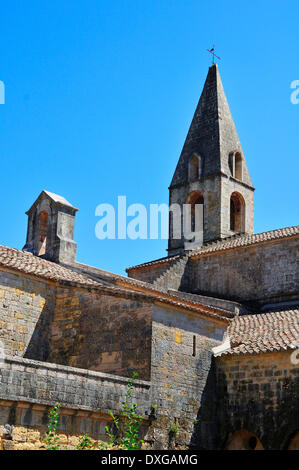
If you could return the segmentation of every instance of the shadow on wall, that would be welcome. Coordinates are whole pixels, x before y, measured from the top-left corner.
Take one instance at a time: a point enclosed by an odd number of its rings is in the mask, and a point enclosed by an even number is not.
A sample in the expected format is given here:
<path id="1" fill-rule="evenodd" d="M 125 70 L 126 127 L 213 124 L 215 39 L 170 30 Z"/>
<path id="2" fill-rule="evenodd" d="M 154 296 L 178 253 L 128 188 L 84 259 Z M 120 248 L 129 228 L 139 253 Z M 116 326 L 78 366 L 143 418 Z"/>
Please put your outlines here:
<path id="1" fill-rule="evenodd" d="M 299 447 L 298 424 L 298 379 L 287 377 L 282 378 L 277 389 L 277 396 L 273 398 L 269 383 L 261 384 L 261 391 L 257 390 L 257 384 L 250 384 L 252 389 L 243 391 L 241 383 L 235 384 L 229 393 L 225 374 L 217 368 L 217 448 L 222 449 L 257 450 L 279 450 Z M 273 401 L 277 401 L 277 406 L 273 406 Z"/>
<path id="2" fill-rule="evenodd" d="M 217 403 L 216 384 L 215 361 L 214 356 L 211 359 L 211 364 L 204 389 L 202 393 L 200 405 L 195 423 L 194 424 L 194 431 L 191 438 L 190 445 L 191 448 L 195 448 L 199 450 L 213 450 L 217 448 Z"/>
<path id="3" fill-rule="evenodd" d="M 237 387 L 239 391 L 235 396 L 236 389 L 231 396 L 228 392 L 227 383 L 214 358 L 212 358 L 211 365 L 203 391 L 196 420 L 194 424 L 194 429 L 190 443 L 190 448 L 201 450 L 214 450 L 218 449 L 229 450 L 284 450 L 299 450 L 298 411 L 297 403 L 298 389 L 298 383 L 296 379 L 284 378 L 283 386 L 278 395 L 279 399 L 278 407 L 273 408 L 262 394 L 254 392 L 250 396 L 240 391 L 240 383 Z M 268 390 L 269 384 L 263 386 Z"/>
<path id="4" fill-rule="evenodd" d="M 55 302 L 55 291 L 56 287 L 41 282 L 16 275 L 8 272 L 2 271 L 0 274 L 0 318 L 2 325 L 0 333 L 5 355 L 20 356 L 43 361 L 48 357 L 50 349 L 49 340 L 50 325 L 52 321 L 53 313 Z"/>
<path id="5" fill-rule="evenodd" d="M 23 357 L 29 359 L 45 362 L 49 361 L 50 351 L 50 329 L 53 317 L 53 313 L 51 311 L 48 307 L 46 303 L 42 310 L 38 319 L 35 325 L 32 335 L 24 352 Z"/>
<path id="6" fill-rule="evenodd" d="M 70 288 L 63 289 L 57 288 L 56 295 L 56 303 L 51 312 L 44 310 L 40 313 L 24 356 L 26 358 L 84 369 L 130 377 L 134 371 L 138 372 L 140 379 L 148 380 L 150 376 L 151 320 L 151 305 L 134 298 L 115 297 L 111 295 L 104 295 L 100 292 L 81 291 Z"/>

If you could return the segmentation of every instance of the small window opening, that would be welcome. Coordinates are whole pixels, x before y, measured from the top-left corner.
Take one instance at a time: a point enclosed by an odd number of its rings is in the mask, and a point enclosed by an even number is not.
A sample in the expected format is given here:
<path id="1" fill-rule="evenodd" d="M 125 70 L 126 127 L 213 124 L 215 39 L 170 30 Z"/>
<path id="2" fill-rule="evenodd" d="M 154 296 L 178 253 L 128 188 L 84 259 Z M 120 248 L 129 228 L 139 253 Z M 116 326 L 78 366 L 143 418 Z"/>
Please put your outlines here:
<path id="1" fill-rule="evenodd" d="M 204 198 L 201 192 L 199 191 L 195 191 L 190 194 L 189 195 L 187 199 L 187 204 L 191 204 L 191 232 L 195 232 L 196 227 L 195 226 L 196 219 L 195 217 L 196 205 L 199 204 L 204 205 Z M 203 219 L 204 217 L 204 210 L 203 212 Z"/>
<path id="2" fill-rule="evenodd" d="M 240 153 L 238 151 L 235 155 L 235 178 L 240 180 L 241 182 L 242 180 L 242 157 Z"/>
<path id="3" fill-rule="evenodd" d="M 245 203 L 243 197 L 238 193 L 234 192 L 231 196 L 230 201 L 230 230 L 236 232 L 241 233 L 245 232 Z"/>
<path id="4" fill-rule="evenodd" d="M 193 335 L 193 352 L 192 356 L 195 357 L 196 355 L 196 337 L 197 336 Z"/>
<path id="5" fill-rule="evenodd" d="M 201 157 L 196 154 L 194 154 L 191 158 L 189 162 L 189 170 L 188 168 L 189 175 L 189 179 L 190 181 L 198 179 L 201 177 L 202 165 L 202 161 Z"/>
<path id="6" fill-rule="evenodd" d="M 46 250 L 47 233 L 48 223 L 48 215 L 47 211 L 42 211 L 39 216 L 38 239 L 37 237 L 37 255 L 39 256 L 45 254 Z"/>

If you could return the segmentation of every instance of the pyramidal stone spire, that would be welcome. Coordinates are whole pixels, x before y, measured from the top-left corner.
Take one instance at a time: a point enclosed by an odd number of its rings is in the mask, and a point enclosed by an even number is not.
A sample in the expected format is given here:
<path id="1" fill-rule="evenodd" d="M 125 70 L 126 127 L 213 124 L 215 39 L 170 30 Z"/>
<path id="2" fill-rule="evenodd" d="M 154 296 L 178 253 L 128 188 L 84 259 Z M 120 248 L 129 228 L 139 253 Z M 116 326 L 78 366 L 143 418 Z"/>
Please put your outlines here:
<path id="1" fill-rule="evenodd" d="M 241 145 L 224 91 L 217 63 L 213 64 L 209 69 L 202 93 L 189 129 L 174 175 L 171 184 L 171 186 L 188 181 L 188 164 L 190 156 L 194 153 L 204 156 L 205 160 L 202 169 L 202 177 L 213 175 L 222 172 L 226 174 L 230 173 L 228 154 L 232 151 L 242 151 Z M 245 162 L 243 169 L 243 181 L 252 186 L 251 179 Z"/>
<path id="2" fill-rule="evenodd" d="M 182 205 L 197 200 L 204 204 L 204 242 L 216 240 L 241 233 L 253 233 L 253 188 L 251 179 L 227 100 L 225 95 L 217 63 L 213 64 L 209 69 L 202 93 L 190 126 L 170 187 L 170 204 L 177 203 Z M 172 229 L 170 217 L 170 226 L 169 253 L 173 254 L 184 250 L 184 240 L 171 240 Z M 238 214 L 233 213 L 233 205 Z"/>

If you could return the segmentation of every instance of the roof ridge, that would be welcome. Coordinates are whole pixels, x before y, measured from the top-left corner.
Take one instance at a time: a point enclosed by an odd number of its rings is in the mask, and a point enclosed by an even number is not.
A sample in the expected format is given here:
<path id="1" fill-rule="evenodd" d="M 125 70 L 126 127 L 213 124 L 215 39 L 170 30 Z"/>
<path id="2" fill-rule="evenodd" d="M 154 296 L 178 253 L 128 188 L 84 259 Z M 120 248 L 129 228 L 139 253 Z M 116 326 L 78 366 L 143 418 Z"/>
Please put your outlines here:
<path id="1" fill-rule="evenodd" d="M 160 302 L 181 307 L 199 314 L 227 322 L 231 319 L 230 313 L 225 310 L 182 299 L 173 298 L 169 294 L 154 288 L 156 294 L 130 288 L 128 278 L 124 277 L 122 282 L 128 284 L 125 286 L 114 284 L 108 285 L 101 282 L 101 280 L 95 280 L 86 273 L 82 273 L 74 270 L 71 266 L 69 267 L 41 258 L 25 251 L 0 245 L 0 266 L 6 268 L 23 273 L 52 281 L 70 285 L 78 285 L 88 289 L 94 288 L 117 295 L 128 296 L 137 296 L 144 299 L 149 299 L 155 302 Z"/>
<path id="2" fill-rule="evenodd" d="M 202 247 L 197 250 L 191 251 L 187 254 L 190 258 L 204 253 L 217 251 L 220 247 L 222 252 L 227 249 L 231 249 L 272 240 L 275 239 L 286 238 L 294 235 L 299 234 L 299 225 L 295 225 L 267 231 L 261 232 L 254 234 L 245 234 L 235 235 L 219 240 L 213 241 L 203 245 Z M 126 269 L 127 272 L 133 269 L 159 264 L 171 261 L 175 257 L 183 256 L 187 253 L 182 253 L 171 257 L 166 257 L 133 266 Z M 238 242 L 244 242 L 244 244 L 238 244 Z"/>

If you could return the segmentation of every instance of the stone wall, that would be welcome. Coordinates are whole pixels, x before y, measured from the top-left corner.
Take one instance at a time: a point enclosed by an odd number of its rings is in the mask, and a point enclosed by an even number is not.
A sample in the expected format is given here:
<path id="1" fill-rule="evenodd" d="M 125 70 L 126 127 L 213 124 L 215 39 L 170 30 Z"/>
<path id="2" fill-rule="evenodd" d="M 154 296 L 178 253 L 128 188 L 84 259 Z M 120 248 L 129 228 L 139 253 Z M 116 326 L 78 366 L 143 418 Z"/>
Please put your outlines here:
<path id="1" fill-rule="evenodd" d="M 230 201 L 232 193 L 236 192 L 242 196 L 245 203 L 244 232 L 250 234 L 254 233 L 254 192 L 251 187 L 236 179 L 230 176 L 230 177 L 222 175 L 221 180 L 221 237 L 225 237 L 236 234 L 230 228 Z"/>
<path id="2" fill-rule="evenodd" d="M 256 313 L 255 311 L 238 302 L 231 301 L 223 299 L 219 299 L 214 297 L 209 297 L 197 294 L 191 294 L 187 292 L 181 292 L 183 291 L 178 292 L 169 288 L 168 292 L 172 295 L 180 299 L 184 299 L 188 301 L 195 301 L 200 303 L 203 305 L 211 306 L 217 308 L 223 309 L 232 313 L 239 315 L 245 314 Z"/>
<path id="3" fill-rule="evenodd" d="M 168 246 L 169 254 L 175 254 L 182 251 L 184 248 L 183 225 L 183 205 L 188 203 L 188 195 L 199 191 L 202 195 L 204 199 L 204 209 L 203 238 L 204 242 L 211 240 L 217 239 L 220 237 L 221 215 L 221 205 L 219 201 L 221 200 L 221 179 L 217 176 L 211 176 L 194 181 L 185 183 L 185 184 L 170 188 L 169 204 L 179 204 L 181 208 L 181 227 L 182 239 L 172 239 L 173 225 L 172 216 L 170 219 L 169 234 L 170 234 Z"/>
<path id="4" fill-rule="evenodd" d="M 246 431 L 257 438 L 264 449 L 283 449 L 289 447 L 292 438 L 298 430 L 299 416 L 299 373 L 298 365 L 292 364 L 291 359 L 292 350 L 254 355 L 224 356 L 216 358 L 217 384 L 217 397 L 218 419 L 217 423 L 218 435 L 217 448 L 233 448 L 234 442 L 239 441 L 239 448 L 249 449 L 239 431 Z"/>
<path id="5" fill-rule="evenodd" d="M 55 303 L 55 297 L 56 287 L 45 281 L 23 276 L 9 272 L 0 271 L 0 339 L 2 342 L 5 355 L 9 354 L 21 356 L 28 354 L 42 360 L 48 356 L 49 352 L 49 328 L 53 314 Z"/>
<path id="6" fill-rule="evenodd" d="M 119 411 L 127 389 L 128 379 L 103 373 L 45 363 L 17 357 L 8 357 L 1 363 L 0 376 L 0 449 L 9 450 L 38 450 L 43 442 L 48 422 L 48 413 L 55 403 L 61 403 L 61 415 L 59 429 L 61 434 L 60 443 L 71 449 L 78 443 L 79 436 L 88 433 L 93 440 L 106 441 L 105 426 L 110 423 L 109 410 L 115 413 Z M 150 383 L 136 379 L 132 399 L 138 403 L 138 411 L 144 418 L 143 435 L 148 425 L 147 418 L 150 408 Z"/>
<path id="7" fill-rule="evenodd" d="M 222 341 L 223 336 L 226 325 L 222 323 L 203 319 L 194 314 L 184 314 L 173 309 L 155 305 L 153 310 L 152 371 L 151 377 L 152 385 L 152 400 L 157 409 L 158 420 L 152 429 L 154 446 L 159 449 L 170 446 L 185 448 L 190 444 L 197 425 L 197 420 L 203 421 L 207 428 L 207 435 L 213 432 L 206 423 L 207 416 L 200 415 L 200 409 L 208 394 L 212 401 L 214 396 L 213 386 L 212 355 L 211 349 Z M 169 433 L 171 425 L 178 425 L 178 431 L 175 437 Z M 150 433 L 147 439 L 151 439 Z"/>
<path id="8" fill-rule="evenodd" d="M 296 258 L 299 246 L 299 239 L 294 237 L 260 244 L 254 246 L 242 247 L 204 255 L 190 259 L 188 272 L 189 282 L 189 291 L 213 296 L 242 301 L 252 301 L 262 303 L 276 302 L 298 298 L 298 271 Z"/>
<path id="9" fill-rule="evenodd" d="M 131 377 L 134 371 L 138 372 L 140 378 L 148 379 L 150 375 L 151 323 L 151 303 L 140 301 L 138 295 L 127 298 L 116 294 L 115 296 L 104 294 L 95 289 L 78 288 L 71 286 L 65 288 L 57 286 L 53 283 L 16 273 L 0 271 L 0 351 L 7 355 L 23 356 L 27 358 L 118 374 Z"/>
<path id="10" fill-rule="evenodd" d="M 162 275 L 171 267 L 173 263 L 177 258 L 174 260 L 170 259 L 168 261 L 147 266 L 142 266 L 144 267 L 135 269 L 133 268 L 127 268 L 128 276 L 131 278 L 150 283 L 153 283 L 158 277 Z"/>
<path id="11" fill-rule="evenodd" d="M 100 371 L 131 377 L 133 372 L 138 372 L 140 378 L 147 380 L 150 376 L 151 314 L 151 304 L 132 298 L 130 299 L 104 294 L 95 290 L 59 288 L 57 292 L 56 306 L 50 333 L 51 350 L 47 361 L 60 364 Z"/>
<path id="12" fill-rule="evenodd" d="M 296 300 L 298 296 L 298 273 L 296 256 L 299 249 L 299 237 L 285 239 L 268 241 L 259 244 L 204 254 L 197 257 L 190 257 L 182 272 L 180 260 L 184 260 L 182 256 L 169 263 L 156 264 L 128 270 L 129 277 L 152 283 L 159 279 L 163 280 L 163 287 L 213 297 L 243 302 L 248 301 L 257 304 L 274 303 L 291 300 Z"/>
<path id="13" fill-rule="evenodd" d="M 184 289 L 183 282 L 185 278 L 185 272 L 187 268 L 188 262 L 188 257 L 187 255 L 181 256 L 175 259 L 175 260 L 171 265 L 168 270 L 161 275 L 153 282 L 153 287 L 166 291 L 171 288 L 175 290 L 175 291 Z"/>

